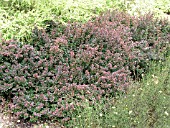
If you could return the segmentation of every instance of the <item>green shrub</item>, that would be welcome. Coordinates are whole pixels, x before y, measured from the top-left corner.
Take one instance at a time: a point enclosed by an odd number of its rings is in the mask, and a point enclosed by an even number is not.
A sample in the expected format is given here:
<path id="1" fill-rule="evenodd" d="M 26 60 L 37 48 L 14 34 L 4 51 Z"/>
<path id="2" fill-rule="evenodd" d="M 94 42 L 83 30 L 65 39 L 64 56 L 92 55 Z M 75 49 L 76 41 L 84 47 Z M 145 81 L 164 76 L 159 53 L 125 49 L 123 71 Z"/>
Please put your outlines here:
<path id="1" fill-rule="evenodd" d="M 158 18 L 163 17 L 168 17 L 167 13 L 168 14 L 169 14 L 170 4 L 169 0 L 152 0 L 148 1 L 144 0 L 125 0 L 123 4 L 124 6 L 124 10 L 130 14 L 133 15 L 138 16 L 146 14 L 150 12 L 154 13 L 155 18 L 156 17 L 160 17 Z"/>
<path id="2" fill-rule="evenodd" d="M 53 20 L 56 22 L 60 22 L 64 24 L 65 24 L 69 21 L 73 22 L 76 21 L 81 22 L 85 22 L 89 20 L 92 16 L 96 16 L 100 14 L 102 12 L 108 9 L 115 8 L 119 8 L 122 2 L 120 2 L 117 0 L 112 1 L 108 0 L 107 1 L 99 0 L 94 1 L 88 0 L 81 1 L 79 0 L 64 0 L 66 1 L 58 0 L 38 0 L 40 1 L 34 0 L 1 0 L 0 3 L 0 33 L 2 33 L 3 38 L 8 39 L 13 39 L 13 38 L 23 42 L 30 42 L 31 36 L 31 32 L 35 26 L 42 27 L 44 27 L 42 23 L 46 20 Z M 123 6 L 120 7 L 121 9 Z"/>

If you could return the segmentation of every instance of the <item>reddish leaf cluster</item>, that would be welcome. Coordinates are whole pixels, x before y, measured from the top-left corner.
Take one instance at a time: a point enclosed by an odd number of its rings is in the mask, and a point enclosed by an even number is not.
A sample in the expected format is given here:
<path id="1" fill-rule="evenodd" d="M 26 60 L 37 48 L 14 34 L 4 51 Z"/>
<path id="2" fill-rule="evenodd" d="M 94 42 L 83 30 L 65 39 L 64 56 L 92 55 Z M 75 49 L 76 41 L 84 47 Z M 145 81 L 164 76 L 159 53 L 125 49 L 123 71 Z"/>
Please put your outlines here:
<path id="1" fill-rule="evenodd" d="M 0 93 L 6 100 L 10 101 L 9 107 L 17 117 L 27 119 L 31 121 L 35 121 L 38 119 L 50 119 L 57 120 L 61 118 L 64 120 L 69 119 L 69 114 L 74 110 L 77 105 L 81 106 L 81 102 L 84 100 L 88 100 L 94 103 L 105 96 L 110 97 L 115 96 L 117 91 L 125 91 L 129 83 L 130 75 L 137 75 L 138 76 L 145 71 L 147 71 L 147 62 L 152 59 L 161 59 L 162 51 L 166 51 L 168 47 L 170 27 L 168 27 L 168 22 L 164 21 L 155 21 L 151 15 L 147 15 L 139 18 L 132 17 L 127 14 L 114 11 L 105 13 L 84 24 L 77 23 L 69 24 L 60 30 L 57 25 L 48 31 L 35 29 L 34 34 L 33 43 L 25 45 L 12 40 L 10 41 L 4 41 L 0 43 Z"/>

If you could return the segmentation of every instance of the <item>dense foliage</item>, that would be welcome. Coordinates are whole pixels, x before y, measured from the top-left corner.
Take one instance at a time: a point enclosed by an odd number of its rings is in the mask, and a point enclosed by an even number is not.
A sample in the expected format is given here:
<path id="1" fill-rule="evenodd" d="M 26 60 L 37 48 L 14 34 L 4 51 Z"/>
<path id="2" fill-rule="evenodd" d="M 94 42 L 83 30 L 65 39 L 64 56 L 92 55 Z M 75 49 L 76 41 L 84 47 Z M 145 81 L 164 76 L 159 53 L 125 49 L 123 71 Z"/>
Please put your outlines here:
<path id="1" fill-rule="evenodd" d="M 164 56 L 163 52 L 169 47 L 170 33 L 169 35 L 170 29 L 168 22 L 165 20 L 154 20 L 152 15 L 149 14 L 141 17 L 133 17 L 121 12 L 114 11 L 112 12 L 107 12 L 83 24 L 77 23 L 71 23 L 65 26 L 49 22 L 46 29 L 34 29 L 34 36 L 32 40 L 33 41 L 26 45 L 13 40 L 7 41 L 1 41 L 0 46 L 0 95 L 9 102 L 9 110 L 11 110 L 17 118 L 23 118 L 31 121 L 35 121 L 38 119 L 51 119 L 56 120 L 61 119 L 64 121 L 69 120 L 69 115 L 75 108 L 75 106 L 81 106 L 82 100 L 89 100 L 92 104 L 104 97 L 113 97 L 119 91 L 126 92 L 126 88 L 129 84 L 131 75 L 134 79 L 142 76 L 140 75 L 148 70 L 148 60 L 162 60 Z"/>
<path id="2" fill-rule="evenodd" d="M 95 16 L 108 9 L 117 8 L 119 8 L 124 9 L 125 7 L 122 1 L 118 0 L 83 0 L 84 1 L 78 0 L 38 0 L 40 1 L 34 0 L 0 0 L 0 34 L 1 32 L 3 38 L 8 39 L 14 38 L 23 42 L 29 42 L 31 38 L 31 32 L 35 25 L 39 27 L 43 27 L 43 21 L 46 20 L 50 20 L 59 21 L 66 24 L 69 21 L 73 22 L 75 21 L 84 22 L 88 21 L 91 17 L 91 16 Z"/>
<path id="3" fill-rule="evenodd" d="M 141 81 L 133 83 L 129 89 L 127 94 L 119 96 L 110 100 L 110 102 L 106 104 L 104 101 L 100 103 L 93 106 L 89 105 L 87 101 L 83 104 L 86 106 L 83 110 L 78 108 L 75 109 L 79 111 L 72 117 L 73 119 L 69 123 L 68 127 L 76 127 L 80 128 L 84 127 L 97 128 L 109 128 L 113 127 L 118 128 L 130 128 L 134 127 L 137 128 L 141 128 L 144 126 L 148 128 L 153 128 L 153 127 L 157 128 L 161 127 L 164 128 L 168 128 L 170 125 L 170 114 L 169 116 L 170 110 L 170 56 L 163 62 L 150 62 L 150 68 L 147 74 L 143 77 Z"/>

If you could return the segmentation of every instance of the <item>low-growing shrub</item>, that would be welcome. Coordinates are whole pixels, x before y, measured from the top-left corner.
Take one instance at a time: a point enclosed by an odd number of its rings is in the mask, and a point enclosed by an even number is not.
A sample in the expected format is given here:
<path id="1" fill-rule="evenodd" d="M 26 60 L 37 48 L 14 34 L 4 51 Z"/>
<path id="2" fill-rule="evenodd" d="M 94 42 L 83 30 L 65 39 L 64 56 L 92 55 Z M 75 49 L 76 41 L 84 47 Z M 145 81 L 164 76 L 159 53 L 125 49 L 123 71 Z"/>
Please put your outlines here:
<path id="1" fill-rule="evenodd" d="M 82 25 L 77 23 L 70 24 L 66 29 L 65 35 L 68 37 L 69 44 L 71 49 L 76 52 L 83 45 L 89 44 L 92 47 L 98 48 L 98 51 L 102 53 L 104 60 L 104 65 L 108 65 L 105 63 L 110 63 L 114 66 L 120 66 L 117 68 L 124 67 L 128 67 L 128 70 L 130 70 L 133 77 L 140 77 L 142 73 L 148 70 L 148 60 L 164 60 L 164 54 L 169 46 L 170 36 L 170 29 L 169 24 L 167 20 L 162 20 L 154 19 L 153 14 L 147 14 L 143 16 L 138 17 L 134 17 L 122 12 L 118 13 L 114 11 L 108 12 Z"/>
<path id="2" fill-rule="evenodd" d="M 78 61 L 78 58 L 77 59 L 73 57 L 73 53 L 68 51 L 67 40 L 63 38 L 59 38 L 53 43 L 48 43 L 41 47 L 37 51 L 37 49 L 30 45 L 20 45 L 13 41 L 3 42 L 0 45 L 1 52 L 0 53 L 1 60 L 0 65 L 0 89 L 1 95 L 4 99 L 9 101 L 9 109 L 13 111 L 17 118 L 23 118 L 27 120 L 34 121 L 38 119 L 54 119 L 52 120 L 64 119 L 62 120 L 69 119 L 69 114 L 66 113 L 73 111 L 75 105 L 81 106 L 81 102 L 84 100 L 88 100 L 92 102 L 92 105 L 97 100 L 99 100 L 102 96 L 107 95 L 115 95 L 117 88 L 116 86 L 123 86 L 128 83 L 126 79 L 127 75 L 125 69 L 118 69 L 113 73 L 107 73 L 105 69 L 96 64 L 91 67 L 92 72 L 87 66 L 86 61 L 88 62 L 87 54 L 83 51 L 78 54 L 77 53 L 77 57 L 86 59 Z M 109 83 L 108 85 L 107 80 Z"/>
<path id="3" fill-rule="evenodd" d="M 84 1 L 76 0 L 38 0 L 40 1 L 34 0 L 0 0 L 0 32 L 2 33 L 2 37 L 6 39 L 9 39 L 14 38 L 22 42 L 27 43 L 25 42 L 30 42 L 31 38 L 31 32 L 36 24 L 37 27 L 43 27 L 43 21 L 46 20 L 52 20 L 61 22 L 65 25 L 68 21 L 75 22 L 73 21 L 83 22 L 87 22 L 92 16 L 96 16 L 98 15 L 105 10 L 114 8 L 115 9 L 125 9 L 125 7 L 122 1 L 118 0 L 105 0 L 107 1 L 99 0 L 82 0 Z"/>
<path id="4" fill-rule="evenodd" d="M 16 11 L 22 11 L 27 12 L 31 10 L 35 9 L 35 4 L 36 6 L 35 1 L 31 0 L 25 0 L 21 1 L 17 0 L 3 0 L 1 1 L 0 2 L 0 3 L 3 9 L 8 10 L 10 7 L 11 11 L 12 9 Z"/>
<path id="5" fill-rule="evenodd" d="M 125 92 L 127 87 L 129 84 L 130 75 L 138 77 L 148 69 L 147 61 L 154 59 L 149 57 L 153 55 L 160 59 L 162 54 L 161 52 L 166 50 L 169 39 L 169 29 L 167 21 L 155 21 L 152 16 L 148 15 L 138 18 L 130 16 L 124 13 L 114 11 L 102 14 L 98 17 L 94 17 L 93 20 L 83 24 L 78 23 L 68 24 L 66 27 L 55 24 L 45 30 L 41 30 L 35 29 L 32 41 L 29 45 L 22 44 L 12 40 L 8 41 L 3 41 L 0 45 L 0 95 L 9 102 L 9 108 L 17 118 L 21 118 L 30 121 L 35 121 L 39 119 L 48 120 L 60 120 L 65 121 L 69 120 L 69 114 L 73 112 L 76 106 L 81 106 L 82 100 L 87 100 L 94 104 L 103 97 L 109 98 L 115 96 L 117 92 L 121 91 Z"/>

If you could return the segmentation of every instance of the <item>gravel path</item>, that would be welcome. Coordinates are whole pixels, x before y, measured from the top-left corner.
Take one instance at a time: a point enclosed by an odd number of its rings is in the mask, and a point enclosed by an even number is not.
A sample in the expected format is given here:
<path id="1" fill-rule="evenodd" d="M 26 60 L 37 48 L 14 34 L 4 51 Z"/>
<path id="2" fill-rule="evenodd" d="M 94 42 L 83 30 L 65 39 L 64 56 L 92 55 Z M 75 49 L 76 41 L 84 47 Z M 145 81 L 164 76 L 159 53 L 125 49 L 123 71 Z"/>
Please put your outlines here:
<path id="1" fill-rule="evenodd" d="M 8 116 L 4 116 L 1 112 L 0 114 L 0 128 L 64 128 L 66 127 L 62 126 L 58 123 L 52 124 L 52 123 L 48 125 L 49 124 L 44 123 L 40 123 L 35 125 L 25 124 L 26 123 L 21 123 L 19 119 L 17 122 L 19 123 L 14 123 L 10 117 Z"/>
<path id="2" fill-rule="evenodd" d="M 14 126 L 14 122 L 10 121 L 10 118 L 8 116 L 4 116 L 1 112 L 0 114 L 0 128 L 16 128 Z"/>

